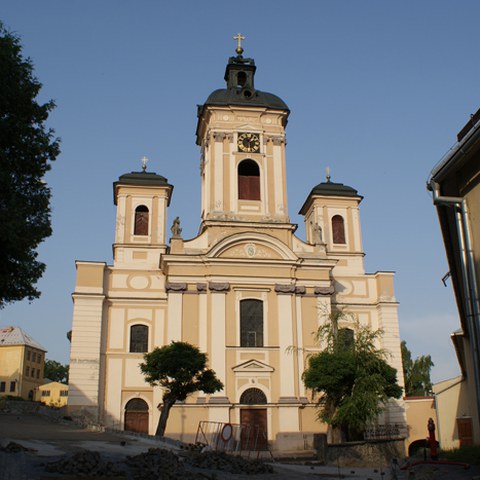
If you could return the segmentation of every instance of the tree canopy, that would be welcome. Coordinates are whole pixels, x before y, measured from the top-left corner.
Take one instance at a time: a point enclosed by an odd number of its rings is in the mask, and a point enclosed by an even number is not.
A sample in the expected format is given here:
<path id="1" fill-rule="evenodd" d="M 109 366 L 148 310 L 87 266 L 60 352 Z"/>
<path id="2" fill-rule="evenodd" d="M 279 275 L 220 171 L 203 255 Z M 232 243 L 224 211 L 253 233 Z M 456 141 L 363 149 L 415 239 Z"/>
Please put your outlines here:
<path id="1" fill-rule="evenodd" d="M 56 382 L 68 383 L 69 367 L 68 365 L 64 365 L 54 360 L 48 360 L 48 358 L 45 362 L 44 371 L 44 377 Z"/>
<path id="2" fill-rule="evenodd" d="M 340 321 L 346 319 L 347 315 L 341 311 L 330 314 L 327 322 L 319 328 L 316 336 L 322 351 L 309 355 L 307 362 L 307 367 L 303 374 L 304 385 L 319 394 L 319 418 L 338 431 L 343 432 L 349 439 L 353 439 L 372 423 L 384 407 L 385 402 L 390 398 L 401 398 L 402 388 L 397 384 L 397 371 L 388 364 L 386 352 L 376 346 L 382 334 L 381 330 L 372 331 L 369 327 L 362 325 L 356 319 L 348 318 L 349 328 L 340 328 Z"/>
<path id="3" fill-rule="evenodd" d="M 156 434 L 163 437 L 170 410 L 176 401 L 183 401 L 191 394 L 197 391 L 201 391 L 208 394 L 214 393 L 223 389 L 223 385 L 213 370 L 207 368 L 207 355 L 194 346 L 186 342 L 172 341 L 169 345 L 158 347 L 144 355 L 144 362 L 140 364 L 140 368 L 147 382 L 153 386 L 157 385 L 163 387 L 163 403 Z"/>
<path id="4" fill-rule="evenodd" d="M 406 341 L 401 342 L 402 361 L 405 384 L 405 395 L 409 397 L 414 396 L 427 396 L 432 394 L 432 383 L 430 377 L 430 373 L 431 369 L 434 365 L 430 355 L 423 355 L 413 360 L 411 352 L 407 346 Z"/>
<path id="5" fill-rule="evenodd" d="M 0 21 L 0 226 L 0 308 L 9 303 L 27 298 L 31 300 L 39 297 L 40 293 L 35 286 L 45 269 L 45 265 L 37 259 L 36 247 L 47 237 L 51 235 L 50 210 L 50 189 L 42 179 L 59 153 L 59 140 L 54 138 L 54 132 L 46 127 L 45 123 L 54 106 L 54 102 L 39 103 L 35 100 L 42 86 L 33 73 L 33 64 L 29 58 L 24 58 L 19 38 L 7 30 Z"/>

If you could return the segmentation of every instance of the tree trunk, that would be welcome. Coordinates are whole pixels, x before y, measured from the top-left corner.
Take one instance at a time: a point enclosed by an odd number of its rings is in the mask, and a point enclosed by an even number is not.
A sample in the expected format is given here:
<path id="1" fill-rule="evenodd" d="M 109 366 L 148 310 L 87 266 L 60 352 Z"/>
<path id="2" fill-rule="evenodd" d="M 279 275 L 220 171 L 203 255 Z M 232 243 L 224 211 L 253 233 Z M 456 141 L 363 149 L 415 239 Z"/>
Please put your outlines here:
<path id="1" fill-rule="evenodd" d="M 175 404 L 175 399 L 167 398 L 163 397 L 163 404 L 161 408 L 159 421 L 157 427 L 155 435 L 158 436 L 163 437 L 165 432 L 167 422 L 169 414 L 171 407 Z"/>

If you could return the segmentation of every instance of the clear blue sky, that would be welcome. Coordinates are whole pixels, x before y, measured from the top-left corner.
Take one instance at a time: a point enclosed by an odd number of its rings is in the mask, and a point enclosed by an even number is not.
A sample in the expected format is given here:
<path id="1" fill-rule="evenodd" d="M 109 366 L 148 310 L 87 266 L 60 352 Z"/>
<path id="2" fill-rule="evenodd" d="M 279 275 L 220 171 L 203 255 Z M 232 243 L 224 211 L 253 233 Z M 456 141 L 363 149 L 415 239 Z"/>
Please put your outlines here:
<path id="1" fill-rule="evenodd" d="M 199 226 L 200 202 L 199 150 L 195 143 L 196 105 L 203 103 L 212 90 L 223 87 L 224 68 L 236 45 L 232 37 L 239 31 L 246 36 L 245 55 L 254 58 L 257 65 L 256 88 L 278 94 L 292 109 L 287 131 L 287 159 L 289 210 L 292 221 L 299 224 L 298 236 L 304 238 L 303 219 L 297 214 L 311 188 L 324 179 L 325 166 L 332 167 L 332 180 L 355 187 L 365 198 L 360 206 L 367 271 L 395 270 L 401 334 L 415 356 L 430 353 L 435 363 L 432 376 L 436 381 L 459 373 L 449 335 L 459 326 L 451 285 L 444 287 L 440 280 L 448 269 L 435 211 L 425 185 L 430 171 L 455 141 L 456 134 L 480 105 L 480 64 L 478 60 L 478 25 L 480 1 L 296 0 L 230 1 L 86 0 L 76 2 L 60 0 L 25 0 L 3 3 L 0 18 L 7 27 L 21 35 L 25 54 L 32 58 L 37 76 L 43 84 L 41 100 L 54 99 L 58 105 L 48 121 L 62 140 L 62 152 L 46 179 L 53 190 L 53 235 L 43 243 L 39 251 L 48 268 L 39 285 L 43 296 L 32 303 L 20 302 L 0 310 L 0 325 L 19 325 L 48 349 L 47 357 L 67 364 L 70 347 L 65 335 L 71 326 L 76 259 L 111 262 L 115 215 L 111 183 L 122 174 L 139 169 L 142 155 L 150 157 L 149 170 L 162 174 L 175 186 L 168 222 L 179 215 L 185 239 L 195 236 Z"/>

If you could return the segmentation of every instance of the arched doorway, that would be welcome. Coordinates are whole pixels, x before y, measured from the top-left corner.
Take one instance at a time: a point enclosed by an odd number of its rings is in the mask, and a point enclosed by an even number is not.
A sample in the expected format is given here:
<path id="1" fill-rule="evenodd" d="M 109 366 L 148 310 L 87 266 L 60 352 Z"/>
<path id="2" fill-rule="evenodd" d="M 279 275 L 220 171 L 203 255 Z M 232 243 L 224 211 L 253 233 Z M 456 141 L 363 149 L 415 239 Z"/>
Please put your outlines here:
<path id="1" fill-rule="evenodd" d="M 124 430 L 129 431 L 148 434 L 148 430 L 149 412 L 148 404 L 143 400 L 139 398 L 136 398 L 131 400 L 127 403 L 125 407 L 124 426 Z"/>
<path id="2" fill-rule="evenodd" d="M 240 409 L 240 422 L 242 426 L 242 435 L 241 437 L 242 449 L 247 450 L 266 450 L 268 446 L 267 413 L 267 409 L 258 407 L 257 405 L 267 405 L 267 400 L 265 395 L 259 388 L 251 388 L 242 393 L 240 400 L 240 404 L 247 405 L 250 407 Z"/>

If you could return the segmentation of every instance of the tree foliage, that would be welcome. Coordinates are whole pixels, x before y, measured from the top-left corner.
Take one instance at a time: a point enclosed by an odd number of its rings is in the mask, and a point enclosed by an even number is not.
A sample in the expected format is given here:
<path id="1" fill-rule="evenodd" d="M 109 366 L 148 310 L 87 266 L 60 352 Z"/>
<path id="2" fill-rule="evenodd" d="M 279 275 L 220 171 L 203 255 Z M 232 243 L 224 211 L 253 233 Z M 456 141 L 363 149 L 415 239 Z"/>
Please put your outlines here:
<path id="1" fill-rule="evenodd" d="M 423 355 L 413 360 L 411 352 L 408 348 L 406 342 L 402 340 L 401 345 L 402 361 L 405 384 L 405 396 L 424 396 L 432 394 L 432 384 L 430 376 L 431 369 L 434 365 L 430 355 Z"/>
<path id="2" fill-rule="evenodd" d="M 308 356 L 307 367 L 303 374 L 304 385 L 319 394 L 319 418 L 337 430 L 341 430 L 348 438 L 352 439 L 372 423 L 384 407 L 385 402 L 390 398 L 400 398 L 403 390 L 397 383 L 397 371 L 387 363 L 387 353 L 376 346 L 382 334 L 381 330 L 372 331 L 369 327 L 360 324 L 358 320 L 350 317 L 342 311 L 329 314 L 328 321 L 319 328 L 316 337 L 322 351 Z M 348 320 L 353 329 L 344 329 L 338 327 L 341 320 Z"/>
<path id="3" fill-rule="evenodd" d="M 51 235 L 50 212 L 50 190 L 42 179 L 59 153 L 59 140 L 52 137 L 54 132 L 45 126 L 49 114 L 54 107 L 54 102 L 39 103 L 35 100 L 42 86 L 33 73 L 33 64 L 29 58 L 24 58 L 19 38 L 8 31 L 0 21 L 0 226 L 0 308 L 11 302 L 27 298 L 31 300 L 39 297 L 40 293 L 34 286 L 45 270 L 45 265 L 37 260 L 36 248 L 47 237 Z"/>
<path id="4" fill-rule="evenodd" d="M 56 382 L 68 383 L 69 369 L 69 365 L 64 365 L 54 360 L 48 360 L 48 358 L 45 362 L 44 371 L 44 377 Z"/>
<path id="5" fill-rule="evenodd" d="M 157 428 L 156 435 L 163 437 L 170 410 L 176 401 L 183 401 L 192 393 L 199 391 L 210 394 L 223 389 L 223 385 L 213 370 L 207 368 L 207 355 L 194 346 L 185 342 L 173 341 L 168 345 L 158 348 L 144 355 L 144 362 L 140 364 L 140 368 L 147 382 L 153 386 L 158 385 L 164 388 L 160 418 Z"/>

